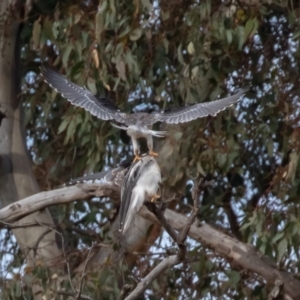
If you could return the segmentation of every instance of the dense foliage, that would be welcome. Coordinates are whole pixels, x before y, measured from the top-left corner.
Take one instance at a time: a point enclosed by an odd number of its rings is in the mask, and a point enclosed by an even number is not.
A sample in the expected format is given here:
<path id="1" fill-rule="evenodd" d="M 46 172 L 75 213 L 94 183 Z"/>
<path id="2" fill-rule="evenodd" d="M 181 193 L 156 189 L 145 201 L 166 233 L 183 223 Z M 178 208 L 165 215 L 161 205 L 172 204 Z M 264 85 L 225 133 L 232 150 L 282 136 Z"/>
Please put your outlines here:
<path id="1" fill-rule="evenodd" d="M 271 1 L 264 3 L 253 1 L 250 6 L 247 1 L 230 2 L 205 0 L 201 1 L 182 0 L 162 1 L 137 0 L 133 1 L 35 1 L 22 29 L 23 93 L 28 146 L 34 162 L 35 174 L 43 190 L 52 189 L 72 177 L 114 166 L 133 154 L 129 138 L 106 122 L 96 119 L 83 110 L 72 106 L 44 83 L 39 74 L 40 64 L 51 65 L 72 81 L 110 99 L 124 111 L 151 111 L 216 99 L 251 85 L 250 90 L 240 103 L 214 117 L 210 117 L 182 125 L 159 127 L 170 131 L 169 139 L 157 141 L 155 147 L 160 153 L 159 162 L 162 167 L 165 187 L 176 193 L 178 200 L 173 208 L 184 214 L 188 213 L 192 204 L 189 177 L 199 174 L 205 178 L 215 180 L 214 186 L 202 193 L 198 219 L 215 225 L 244 242 L 255 245 L 257 249 L 271 258 L 282 268 L 295 274 L 299 274 L 299 242 L 300 226 L 299 203 L 299 85 L 299 2 Z M 188 239 L 188 256 L 196 259 L 190 264 L 183 264 L 164 273 L 146 292 L 144 299 L 243 299 L 265 299 L 270 291 L 263 279 L 241 270 L 202 245 Z M 109 224 L 116 205 L 107 199 L 96 199 L 89 202 L 77 202 L 73 205 L 57 207 L 53 210 L 56 220 L 64 230 L 68 248 L 81 250 L 91 246 L 93 241 L 109 243 Z M 83 293 L 98 299 L 116 299 L 122 286 L 115 278 L 119 268 L 123 268 L 126 283 L 135 284 L 135 278 L 143 277 L 174 245 L 164 233 L 147 252 L 139 254 L 132 272 L 127 270 L 126 264 L 113 266 L 94 277 L 84 288 Z M 6 271 L 11 272 L 13 267 L 21 265 L 23 261 L 15 259 Z M 11 246 L 10 253 L 14 254 L 18 250 Z"/>

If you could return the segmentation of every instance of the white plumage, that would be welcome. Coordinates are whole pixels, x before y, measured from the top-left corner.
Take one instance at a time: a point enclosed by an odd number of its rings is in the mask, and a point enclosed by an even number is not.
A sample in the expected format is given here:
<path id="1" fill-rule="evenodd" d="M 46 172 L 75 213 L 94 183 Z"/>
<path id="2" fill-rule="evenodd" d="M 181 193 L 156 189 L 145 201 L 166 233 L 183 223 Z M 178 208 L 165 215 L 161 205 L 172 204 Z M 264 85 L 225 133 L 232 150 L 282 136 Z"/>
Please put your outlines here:
<path id="1" fill-rule="evenodd" d="M 160 169 L 155 159 L 151 156 L 147 156 L 142 157 L 138 162 L 132 164 L 132 165 L 125 177 L 124 181 L 121 188 L 121 203 L 119 215 L 119 230 L 124 234 L 130 226 L 133 216 L 139 211 L 145 201 L 149 201 L 158 197 L 157 194 L 161 180 L 161 174 Z"/>

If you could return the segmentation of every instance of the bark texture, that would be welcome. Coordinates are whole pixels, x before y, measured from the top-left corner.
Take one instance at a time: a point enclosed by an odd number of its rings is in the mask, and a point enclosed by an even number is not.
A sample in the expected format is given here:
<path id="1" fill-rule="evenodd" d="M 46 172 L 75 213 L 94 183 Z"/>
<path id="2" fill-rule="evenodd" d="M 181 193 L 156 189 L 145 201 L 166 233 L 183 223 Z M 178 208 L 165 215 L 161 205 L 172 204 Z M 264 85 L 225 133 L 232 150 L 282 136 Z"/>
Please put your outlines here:
<path id="1" fill-rule="evenodd" d="M 7 116 L 1 121 L 0 132 L 0 205 L 4 207 L 20 199 L 24 198 L 39 192 L 39 188 L 31 170 L 31 161 L 26 148 L 25 130 L 23 125 L 22 104 L 20 93 L 20 50 L 21 10 L 19 1 L 0 1 L 1 32 L 0 49 L 1 49 L 0 60 L 0 109 Z M 21 226 L 17 229 L 12 230 L 22 251 L 28 265 L 34 265 L 37 260 L 42 261 L 49 266 L 53 266 L 58 257 L 62 254 L 56 243 L 55 233 L 39 223 L 54 225 L 53 220 L 48 209 L 41 211 L 37 211 L 15 222 L 13 226 Z M 36 226 L 29 228 L 25 227 L 21 228 L 24 224 L 36 222 Z"/>

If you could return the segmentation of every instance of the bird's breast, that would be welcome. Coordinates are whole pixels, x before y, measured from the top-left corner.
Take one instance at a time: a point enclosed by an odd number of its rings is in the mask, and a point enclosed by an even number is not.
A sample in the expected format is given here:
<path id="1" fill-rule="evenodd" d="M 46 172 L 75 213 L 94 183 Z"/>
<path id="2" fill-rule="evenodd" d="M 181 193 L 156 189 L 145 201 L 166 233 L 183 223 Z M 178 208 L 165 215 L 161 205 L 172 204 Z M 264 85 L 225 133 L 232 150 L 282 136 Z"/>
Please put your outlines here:
<path id="1" fill-rule="evenodd" d="M 153 164 L 151 165 L 150 165 L 148 171 L 143 174 L 142 174 L 137 183 L 137 187 L 138 185 L 142 190 L 143 188 L 144 193 L 150 195 L 155 195 L 157 192 L 159 188 L 159 184 L 161 183 L 161 175 L 160 170 L 157 164 Z"/>
<path id="2" fill-rule="evenodd" d="M 136 138 L 141 138 L 146 136 L 150 134 L 148 127 L 140 125 L 130 125 L 129 127 L 128 125 L 127 134 L 130 136 L 134 136 Z"/>

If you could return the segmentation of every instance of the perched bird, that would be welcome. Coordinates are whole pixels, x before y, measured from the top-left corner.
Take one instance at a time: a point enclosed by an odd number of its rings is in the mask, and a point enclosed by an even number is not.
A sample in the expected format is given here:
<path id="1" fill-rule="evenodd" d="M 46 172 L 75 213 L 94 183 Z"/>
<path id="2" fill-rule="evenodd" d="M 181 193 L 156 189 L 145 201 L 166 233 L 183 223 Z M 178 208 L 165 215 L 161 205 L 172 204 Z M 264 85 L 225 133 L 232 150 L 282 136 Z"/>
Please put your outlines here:
<path id="1" fill-rule="evenodd" d="M 103 120 L 113 120 L 126 126 L 111 124 L 115 127 L 126 131 L 131 138 L 135 157 L 134 161 L 140 159 L 139 154 L 138 138 L 146 138 L 149 151 L 149 155 L 158 156 L 153 150 L 153 141 L 152 136 L 161 137 L 166 136 L 167 131 L 157 131 L 151 130 L 152 125 L 157 122 L 164 122 L 170 124 L 175 124 L 188 122 L 200 118 L 205 117 L 209 115 L 214 116 L 221 111 L 238 101 L 241 96 L 248 90 L 244 89 L 233 95 L 216 101 L 195 104 L 173 109 L 168 111 L 155 112 L 151 113 L 138 113 L 128 114 L 121 111 L 109 100 L 92 94 L 90 91 L 71 82 L 61 75 L 47 67 L 41 67 L 42 75 L 48 84 L 74 105 L 81 107 L 88 111 L 93 115 Z"/>
<path id="2" fill-rule="evenodd" d="M 150 201 L 152 202 L 161 197 L 157 195 L 161 181 L 161 173 L 160 168 L 153 156 L 146 155 L 141 157 L 141 159 L 136 162 L 133 162 L 126 175 L 121 188 L 121 204 L 119 214 L 119 230 L 124 234 L 127 230 L 132 221 L 133 217 L 140 209 L 145 201 Z"/>

